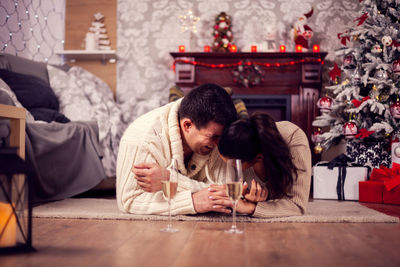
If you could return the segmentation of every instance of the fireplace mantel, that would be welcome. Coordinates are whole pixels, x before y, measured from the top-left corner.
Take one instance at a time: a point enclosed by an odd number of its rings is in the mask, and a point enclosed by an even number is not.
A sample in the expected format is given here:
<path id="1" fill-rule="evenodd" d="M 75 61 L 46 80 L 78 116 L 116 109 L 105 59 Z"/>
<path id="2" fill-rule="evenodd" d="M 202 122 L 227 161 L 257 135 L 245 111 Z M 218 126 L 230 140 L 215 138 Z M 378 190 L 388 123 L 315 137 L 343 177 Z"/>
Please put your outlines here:
<path id="1" fill-rule="evenodd" d="M 242 98 L 248 96 L 249 100 L 260 99 L 277 99 L 281 96 L 289 99 L 288 114 L 279 119 L 288 119 L 302 128 L 310 139 L 312 131 L 312 121 L 318 114 L 316 103 L 319 98 L 322 84 L 321 77 L 321 73 L 323 60 L 327 54 L 326 52 L 316 53 L 311 52 L 297 53 L 206 53 L 199 52 L 190 53 L 170 53 L 174 59 L 176 84 L 186 92 L 192 88 L 204 83 L 215 83 L 225 87 L 231 87 L 233 91 L 233 97 L 238 96 Z M 237 70 L 237 66 L 238 62 L 248 62 L 259 66 L 262 71 L 263 81 L 256 85 L 247 87 L 235 81 L 232 71 Z"/>

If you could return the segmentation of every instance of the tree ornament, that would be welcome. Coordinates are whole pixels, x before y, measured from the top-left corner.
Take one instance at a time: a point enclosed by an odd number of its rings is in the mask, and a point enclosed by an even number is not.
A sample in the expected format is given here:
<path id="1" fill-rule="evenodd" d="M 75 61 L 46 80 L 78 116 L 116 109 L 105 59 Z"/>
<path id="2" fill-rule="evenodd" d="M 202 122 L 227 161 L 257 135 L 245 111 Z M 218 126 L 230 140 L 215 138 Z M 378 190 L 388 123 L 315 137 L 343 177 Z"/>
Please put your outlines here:
<path id="1" fill-rule="evenodd" d="M 395 156 L 398 158 L 400 157 L 400 144 L 399 144 L 394 148 L 394 152 L 393 150 Z"/>
<path id="2" fill-rule="evenodd" d="M 323 96 L 325 97 L 321 97 L 317 102 L 318 109 L 319 107 L 321 112 L 322 113 L 328 113 L 332 110 L 333 100 L 332 98 L 328 96 Z"/>
<path id="3" fill-rule="evenodd" d="M 389 36 L 383 36 L 381 42 L 382 40 L 382 44 L 387 47 L 391 46 L 392 44 L 392 38 Z"/>
<path id="4" fill-rule="evenodd" d="M 343 126 L 343 134 L 347 140 L 348 139 L 354 138 L 354 137 L 358 132 L 358 128 L 355 122 L 353 121 L 347 121 Z"/>
<path id="5" fill-rule="evenodd" d="M 343 62 L 343 65 L 345 69 L 352 69 L 356 67 L 355 60 L 355 58 L 353 54 L 349 53 L 350 54 L 345 55 Z"/>
<path id="6" fill-rule="evenodd" d="M 376 44 L 372 47 L 371 52 L 377 54 L 382 53 L 383 50 L 382 49 L 380 45 L 378 44 Z"/>
<path id="7" fill-rule="evenodd" d="M 321 143 L 322 141 L 322 132 L 321 128 L 318 128 L 314 130 L 311 136 L 311 139 L 314 144 Z"/>
<path id="8" fill-rule="evenodd" d="M 387 80 L 388 78 L 388 74 L 386 70 L 382 69 L 379 69 L 375 72 L 374 77 L 375 79 L 382 80 Z"/>
<path id="9" fill-rule="evenodd" d="M 318 144 L 314 146 L 314 153 L 317 154 L 321 154 L 323 151 L 323 146 L 322 148 L 321 144 L 318 143 Z"/>
<path id="10" fill-rule="evenodd" d="M 233 37 L 231 29 L 231 17 L 224 12 L 221 12 L 215 19 L 214 32 L 213 30 L 214 38 L 212 50 L 215 52 L 230 52 L 230 47 L 234 44 L 232 43 Z"/>
<path id="11" fill-rule="evenodd" d="M 337 78 L 341 76 L 341 71 L 337 64 L 335 63 L 333 68 L 329 71 L 329 74 L 331 81 L 336 82 L 337 82 Z"/>
<path id="12" fill-rule="evenodd" d="M 393 117 L 397 119 L 399 119 L 400 117 L 400 102 L 398 98 L 397 98 L 396 102 L 392 103 L 390 106 L 390 112 L 392 116 Z"/>
<path id="13" fill-rule="evenodd" d="M 110 43 L 110 41 L 108 37 L 106 27 L 104 22 L 105 18 L 103 14 L 99 12 L 98 12 L 94 14 L 94 20 L 91 24 L 89 31 L 86 35 L 86 50 L 111 50 Z"/>
<path id="14" fill-rule="evenodd" d="M 393 60 L 392 67 L 392 73 L 396 75 L 397 76 L 399 76 L 400 74 L 400 58 L 396 59 L 394 62 Z"/>

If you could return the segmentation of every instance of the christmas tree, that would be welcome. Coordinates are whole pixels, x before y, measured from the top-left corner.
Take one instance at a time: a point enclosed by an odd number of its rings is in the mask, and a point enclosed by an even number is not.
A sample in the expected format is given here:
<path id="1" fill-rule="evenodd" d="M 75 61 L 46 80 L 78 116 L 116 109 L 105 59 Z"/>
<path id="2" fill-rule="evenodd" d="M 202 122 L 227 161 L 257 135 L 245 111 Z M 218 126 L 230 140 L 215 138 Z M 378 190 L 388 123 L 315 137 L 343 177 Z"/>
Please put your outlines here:
<path id="1" fill-rule="evenodd" d="M 319 152 L 339 142 L 342 138 L 347 138 L 347 146 L 359 146 L 354 152 L 362 155 L 363 149 L 359 150 L 360 146 L 378 142 L 381 146 L 393 139 L 400 136 L 400 42 L 400 0 L 361 0 L 360 16 L 354 20 L 356 25 L 348 28 L 345 32 L 337 34 L 344 47 L 337 50 L 336 54 L 342 63 L 340 67 L 336 65 L 329 72 L 332 84 L 326 87 L 327 95 L 321 98 L 318 103 L 322 114 L 315 119 L 312 125 L 319 128 L 311 137 L 316 144 L 314 151 Z M 383 160 L 381 156 L 377 156 L 375 162 L 368 162 L 372 159 L 365 159 L 358 162 L 362 164 L 375 166 L 380 164 L 379 160 Z"/>
<path id="2" fill-rule="evenodd" d="M 212 49 L 215 52 L 229 52 L 232 45 L 232 41 L 233 37 L 231 29 L 231 17 L 224 12 L 222 12 L 216 17 L 215 21 L 214 30 L 213 32 L 214 38 Z"/>
<path id="3" fill-rule="evenodd" d="M 107 32 L 104 21 L 105 19 L 104 15 L 102 13 L 98 12 L 98 13 L 94 14 L 94 20 L 91 24 L 91 27 L 89 28 L 89 32 L 93 33 L 95 37 L 95 48 L 99 50 L 111 50 L 109 36 L 108 38 Z"/>

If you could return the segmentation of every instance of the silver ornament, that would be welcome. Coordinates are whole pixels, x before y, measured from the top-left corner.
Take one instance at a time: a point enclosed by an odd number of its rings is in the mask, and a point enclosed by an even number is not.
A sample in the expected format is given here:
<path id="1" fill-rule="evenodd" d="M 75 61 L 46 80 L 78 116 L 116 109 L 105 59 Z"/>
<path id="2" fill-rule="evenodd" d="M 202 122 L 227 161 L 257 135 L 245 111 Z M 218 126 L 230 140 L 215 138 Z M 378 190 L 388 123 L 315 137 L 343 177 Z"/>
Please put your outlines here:
<path id="1" fill-rule="evenodd" d="M 400 145 L 397 145 L 394 149 L 394 155 L 399 158 L 400 156 Z"/>

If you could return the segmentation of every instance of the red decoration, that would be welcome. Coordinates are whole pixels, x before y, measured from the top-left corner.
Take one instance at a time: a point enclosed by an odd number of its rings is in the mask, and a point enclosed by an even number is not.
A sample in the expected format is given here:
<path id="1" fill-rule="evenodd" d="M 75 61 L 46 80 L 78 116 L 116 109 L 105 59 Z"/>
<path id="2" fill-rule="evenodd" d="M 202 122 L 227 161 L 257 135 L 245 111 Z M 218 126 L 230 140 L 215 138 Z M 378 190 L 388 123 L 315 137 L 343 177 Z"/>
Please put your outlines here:
<path id="1" fill-rule="evenodd" d="M 322 139 L 321 137 L 322 133 L 322 132 L 321 128 L 316 128 L 318 129 L 314 130 L 311 136 L 311 139 L 313 143 L 318 144 L 316 143 L 321 143 Z"/>
<path id="2" fill-rule="evenodd" d="M 348 36 L 346 36 L 342 37 L 343 33 L 344 34 L 348 32 L 344 32 L 342 33 L 338 33 L 337 36 L 339 40 L 340 38 L 341 45 L 342 43 L 345 47 L 347 43 L 347 41 L 350 41 L 350 37 Z"/>
<path id="3" fill-rule="evenodd" d="M 346 139 L 350 139 L 355 137 L 355 134 L 356 136 L 358 132 L 358 128 L 354 121 L 348 121 L 350 122 L 346 122 L 343 127 L 343 135 L 344 135 Z"/>
<path id="4" fill-rule="evenodd" d="M 394 74 L 400 74 L 400 57 L 398 60 L 397 58 L 394 62 L 393 60 L 392 66 L 392 70 Z"/>
<path id="5" fill-rule="evenodd" d="M 296 49 L 295 47 L 296 51 L 297 52 L 302 52 L 302 45 L 296 45 Z"/>
<path id="6" fill-rule="evenodd" d="M 251 47 L 251 52 L 257 52 L 257 46 L 253 45 Z"/>
<path id="7" fill-rule="evenodd" d="M 329 75 L 331 80 L 334 81 L 336 81 L 337 77 L 340 77 L 341 75 L 341 70 L 339 69 L 337 64 L 335 62 L 333 69 L 329 71 Z"/>
<path id="8" fill-rule="evenodd" d="M 359 131 L 359 133 L 355 135 L 355 138 L 362 138 L 362 139 L 367 137 L 374 133 L 376 131 L 369 131 L 365 128 L 361 128 Z"/>
<path id="9" fill-rule="evenodd" d="M 204 48 L 204 52 L 210 52 L 210 48 L 211 49 L 209 45 L 205 45 Z"/>
<path id="10" fill-rule="evenodd" d="M 185 46 L 183 45 L 179 45 L 179 52 L 185 52 Z"/>
<path id="11" fill-rule="evenodd" d="M 280 52 L 286 52 L 286 47 L 284 45 L 280 45 Z"/>
<path id="12" fill-rule="evenodd" d="M 358 107 L 364 102 L 370 99 L 370 96 L 367 96 L 365 97 L 360 101 L 356 99 L 354 99 L 351 101 L 356 108 Z"/>
<path id="13" fill-rule="evenodd" d="M 323 96 L 325 97 L 321 97 L 317 102 L 317 105 L 320 109 L 322 113 L 330 112 L 332 108 L 333 103 L 333 99 L 332 98 L 328 96 Z"/>
<path id="14" fill-rule="evenodd" d="M 390 107 L 390 112 L 393 117 L 398 119 L 399 117 L 400 119 L 400 102 L 398 99 L 396 102 L 391 104 Z"/>
<path id="15" fill-rule="evenodd" d="M 312 28 L 307 25 L 307 19 L 311 17 L 313 13 L 313 9 L 312 9 L 307 13 L 302 16 L 300 16 L 296 22 L 294 24 L 294 41 L 296 46 L 300 45 L 306 49 L 310 48 L 308 47 L 308 41 L 312 38 L 313 34 Z M 302 51 L 297 51 L 300 52 Z"/>
<path id="16" fill-rule="evenodd" d="M 359 26 L 363 24 L 368 17 L 368 13 L 364 13 L 362 16 L 354 20 L 354 21 L 358 21 L 357 27 L 358 26 Z"/>
<path id="17" fill-rule="evenodd" d="M 313 45 L 313 52 L 320 52 L 320 48 L 319 45 Z"/>

